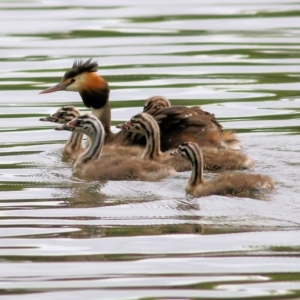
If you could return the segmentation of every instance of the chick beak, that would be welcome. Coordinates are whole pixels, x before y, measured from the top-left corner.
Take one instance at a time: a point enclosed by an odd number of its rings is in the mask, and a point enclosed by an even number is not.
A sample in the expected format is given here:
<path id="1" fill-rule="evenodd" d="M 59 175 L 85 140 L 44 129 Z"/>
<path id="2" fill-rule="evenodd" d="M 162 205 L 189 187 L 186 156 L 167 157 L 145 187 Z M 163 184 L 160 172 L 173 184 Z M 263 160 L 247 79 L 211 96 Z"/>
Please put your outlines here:
<path id="1" fill-rule="evenodd" d="M 48 117 L 43 117 L 39 119 L 40 121 L 53 122 L 57 122 L 57 118 L 56 118 L 52 116 L 46 116 Z"/>
<path id="2" fill-rule="evenodd" d="M 54 128 L 55 130 L 59 130 L 74 131 L 76 124 L 76 120 L 74 120 L 70 121 L 70 122 L 66 124 L 60 125 Z"/>
<path id="3" fill-rule="evenodd" d="M 77 123 L 77 121 L 78 120 L 75 119 L 71 120 L 71 121 L 67 123 L 67 125 L 72 127 L 76 127 Z"/>
<path id="4" fill-rule="evenodd" d="M 122 130 L 129 130 L 129 129 L 131 125 L 130 121 L 128 121 L 122 124 L 118 124 L 116 127 Z"/>

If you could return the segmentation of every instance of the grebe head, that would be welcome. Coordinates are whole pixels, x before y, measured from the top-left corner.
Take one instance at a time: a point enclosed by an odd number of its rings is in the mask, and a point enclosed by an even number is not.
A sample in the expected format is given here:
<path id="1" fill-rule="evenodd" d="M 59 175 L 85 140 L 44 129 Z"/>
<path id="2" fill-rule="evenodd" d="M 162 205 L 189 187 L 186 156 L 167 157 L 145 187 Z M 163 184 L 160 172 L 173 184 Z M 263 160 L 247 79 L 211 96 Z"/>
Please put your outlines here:
<path id="1" fill-rule="evenodd" d="M 170 154 L 171 156 L 182 157 L 186 159 L 189 159 L 187 155 L 187 151 L 189 144 L 189 143 L 185 142 L 187 143 L 181 143 L 183 144 L 179 145 L 177 149 L 172 151 L 171 153 L 170 151 Z"/>
<path id="2" fill-rule="evenodd" d="M 99 77 L 97 74 L 98 67 L 98 63 L 91 58 L 86 61 L 80 60 L 75 60 L 71 69 L 66 72 L 59 83 L 56 85 L 46 89 L 40 92 L 40 94 L 52 93 L 53 92 L 65 90 L 68 91 L 72 91 L 81 92 L 82 90 L 89 89 L 93 88 L 95 79 L 97 82 Z"/>
<path id="3" fill-rule="evenodd" d="M 152 96 L 146 100 L 143 110 L 143 112 L 153 115 L 162 110 L 163 108 L 170 107 L 171 105 L 170 101 L 165 97 L 161 96 Z"/>
<path id="4" fill-rule="evenodd" d="M 40 94 L 52 93 L 53 92 L 65 90 L 66 91 L 72 91 L 79 92 L 83 101 L 84 105 L 89 108 L 91 107 L 94 109 L 101 109 L 108 105 L 109 112 L 106 113 L 110 115 L 109 101 L 108 102 L 110 89 L 108 84 L 104 78 L 100 77 L 97 73 L 98 63 L 90 58 L 86 61 L 79 60 L 75 60 L 71 69 L 66 72 L 60 82 L 56 85 L 52 87 L 46 89 L 40 92 Z M 101 112 L 99 117 L 97 118 L 101 118 Z M 110 116 L 108 117 L 110 120 Z"/>
<path id="5" fill-rule="evenodd" d="M 127 131 L 138 133 L 145 134 L 148 128 L 148 125 L 154 122 L 156 123 L 152 116 L 146 113 L 141 113 L 134 116 L 128 121 L 126 123 L 116 126 L 124 130 L 129 130 Z"/>
<path id="6" fill-rule="evenodd" d="M 201 149 L 196 143 L 192 142 L 185 142 L 178 146 L 178 148 L 170 153 L 171 156 L 174 156 L 181 157 L 191 162 L 192 164 L 195 163 L 195 159 L 203 161 L 202 155 L 202 151 Z"/>
<path id="7" fill-rule="evenodd" d="M 91 114 L 85 114 L 75 118 L 71 121 L 64 125 L 61 125 L 55 128 L 55 130 L 61 130 L 74 131 L 76 132 L 85 134 L 89 136 L 93 135 L 97 130 L 97 128 L 102 126 L 101 122 L 96 117 Z"/>
<path id="8" fill-rule="evenodd" d="M 66 106 L 59 109 L 53 114 L 49 116 L 41 118 L 40 117 L 40 121 L 46 121 L 53 122 L 61 124 L 65 124 L 69 122 L 75 118 L 76 117 L 80 116 L 80 112 L 76 107 L 72 106 Z"/>

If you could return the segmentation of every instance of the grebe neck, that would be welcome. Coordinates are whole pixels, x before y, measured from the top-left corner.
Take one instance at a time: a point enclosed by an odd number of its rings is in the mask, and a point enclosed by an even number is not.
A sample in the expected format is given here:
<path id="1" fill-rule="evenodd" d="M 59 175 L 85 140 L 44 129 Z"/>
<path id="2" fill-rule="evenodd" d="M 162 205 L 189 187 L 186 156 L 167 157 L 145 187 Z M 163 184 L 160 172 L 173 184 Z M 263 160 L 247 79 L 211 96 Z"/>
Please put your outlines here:
<path id="1" fill-rule="evenodd" d="M 77 162 L 76 162 L 85 164 L 89 162 L 90 161 L 99 159 L 99 158 L 101 154 L 104 143 L 104 129 L 101 123 L 97 120 L 93 120 L 92 122 L 91 120 L 90 126 L 93 128 L 92 132 L 86 133 L 89 137 L 90 139 L 90 143 L 86 150 L 79 156 Z"/>
<path id="2" fill-rule="evenodd" d="M 145 122 L 144 126 L 144 133 L 147 141 L 146 144 L 145 150 L 143 154 L 143 158 L 153 160 L 151 159 L 156 159 L 160 157 L 162 153 L 160 149 L 160 132 L 159 127 L 155 120 L 153 118 L 153 120 Z"/>
<path id="3" fill-rule="evenodd" d="M 198 147 L 193 147 L 191 145 L 187 151 L 188 158 L 190 161 L 192 165 L 192 170 L 191 175 L 188 182 L 188 186 L 190 187 L 194 187 L 202 183 L 204 183 L 203 172 L 203 155 L 201 149 Z"/>

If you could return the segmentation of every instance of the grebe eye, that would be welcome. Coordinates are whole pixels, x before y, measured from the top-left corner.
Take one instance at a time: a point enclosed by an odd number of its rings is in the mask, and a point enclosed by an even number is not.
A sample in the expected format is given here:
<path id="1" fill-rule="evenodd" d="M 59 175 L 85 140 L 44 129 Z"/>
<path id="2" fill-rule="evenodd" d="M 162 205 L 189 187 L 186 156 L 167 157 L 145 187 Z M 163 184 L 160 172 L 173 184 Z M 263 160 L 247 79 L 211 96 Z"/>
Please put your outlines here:
<path id="1" fill-rule="evenodd" d="M 74 78 L 72 78 L 70 82 L 71 83 L 73 83 L 77 80 Z"/>

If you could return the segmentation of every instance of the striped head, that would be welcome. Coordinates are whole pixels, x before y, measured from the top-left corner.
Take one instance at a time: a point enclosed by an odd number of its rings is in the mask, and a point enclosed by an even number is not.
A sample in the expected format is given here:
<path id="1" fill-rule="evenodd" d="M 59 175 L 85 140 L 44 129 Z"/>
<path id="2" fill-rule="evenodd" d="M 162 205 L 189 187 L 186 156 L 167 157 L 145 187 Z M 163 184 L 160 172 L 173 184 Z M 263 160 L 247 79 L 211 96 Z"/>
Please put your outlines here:
<path id="1" fill-rule="evenodd" d="M 193 164 L 196 162 L 194 161 L 203 161 L 203 158 L 202 151 L 198 145 L 198 144 L 191 142 L 187 142 L 183 143 L 175 150 L 171 152 L 170 153 L 171 156 L 181 157 L 184 158 L 189 161 Z"/>
<path id="2" fill-rule="evenodd" d="M 103 135 L 104 137 L 104 129 L 102 124 L 101 123 L 98 119 L 98 118 L 93 115 L 89 114 L 85 114 L 72 119 L 71 121 L 64 125 L 59 126 L 54 129 L 59 130 L 65 130 L 72 131 L 85 134 L 91 137 L 92 136 L 99 134 L 97 135 Z"/>
<path id="3" fill-rule="evenodd" d="M 76 107 L 72 106 L 66 106 L 59 109 L 53 114 L 47 117 L 40 118 L 40 121 L 47 121 L 62 124 L 66 124 L 75 118 L 79 116 L 80 116 L 80 112 Z"/>
<path id="4" fill-rule="evenodd" d="M 150 115 L 146 113 L 141 113 L 134 116 L 127 122 L 118 127 L 127 130 L 131 132 L 140 133 L 144 135 L 147 135 L 151 133 L 155 130 L 159 131 L 159 128 L 157 123 L 155 119 Z"/>
<path id="5" fill-rule="evenodd" d="M 162 96 L 155 96 L 148 98 L 145 103 L 143 111 L 145 113 L 147 113 L 154 116 L 163 109 L 167 107 L 171 107 L 171 105 L 170 101 L 166 98 Z"/>

